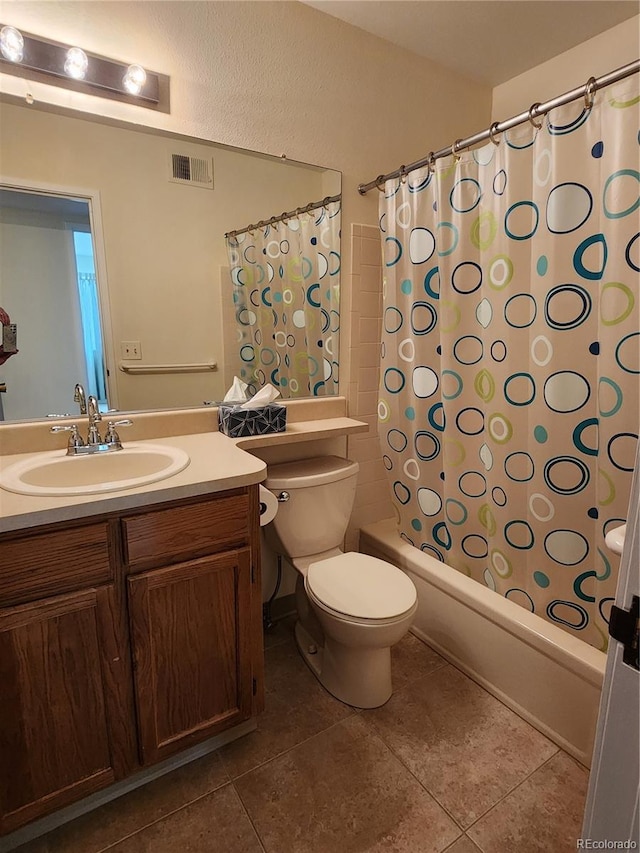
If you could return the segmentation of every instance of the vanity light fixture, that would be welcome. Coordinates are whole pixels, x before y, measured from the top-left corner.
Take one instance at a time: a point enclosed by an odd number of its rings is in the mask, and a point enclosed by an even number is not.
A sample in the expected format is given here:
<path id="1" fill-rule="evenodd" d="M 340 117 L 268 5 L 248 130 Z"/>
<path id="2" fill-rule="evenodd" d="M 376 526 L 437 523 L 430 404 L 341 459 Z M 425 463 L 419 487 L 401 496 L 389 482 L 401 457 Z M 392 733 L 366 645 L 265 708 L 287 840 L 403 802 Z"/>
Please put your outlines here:
<path id="1" fill-rule="evenodd" d="M 12 26 L 0 24 L 0 72 L 89 94 L 121 101 L 169 113 L 169 76 L 146 70 L 140 65 L 114 60 L 86 51 L 79 47 L 60 43 L 40 36 L 22 32 Z"/>

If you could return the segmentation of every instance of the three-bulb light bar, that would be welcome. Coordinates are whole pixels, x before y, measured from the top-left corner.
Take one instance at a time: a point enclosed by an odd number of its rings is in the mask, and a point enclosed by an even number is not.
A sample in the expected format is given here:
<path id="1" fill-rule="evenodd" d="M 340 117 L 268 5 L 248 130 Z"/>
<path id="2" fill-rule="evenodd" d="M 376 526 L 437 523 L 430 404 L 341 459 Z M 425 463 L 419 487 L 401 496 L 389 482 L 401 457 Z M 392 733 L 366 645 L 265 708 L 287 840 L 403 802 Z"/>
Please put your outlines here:
<path id="1" fill-rule="evenodd" d="M 168 76 L 145 70 L 140 64 L 128 64 L 93 54 L 76 46 L 67 45 L 23 32 L 12 26 L 0 26 L 0 71 L 101 96 L 136 104 L 158 110 L 168 112 Z"/>

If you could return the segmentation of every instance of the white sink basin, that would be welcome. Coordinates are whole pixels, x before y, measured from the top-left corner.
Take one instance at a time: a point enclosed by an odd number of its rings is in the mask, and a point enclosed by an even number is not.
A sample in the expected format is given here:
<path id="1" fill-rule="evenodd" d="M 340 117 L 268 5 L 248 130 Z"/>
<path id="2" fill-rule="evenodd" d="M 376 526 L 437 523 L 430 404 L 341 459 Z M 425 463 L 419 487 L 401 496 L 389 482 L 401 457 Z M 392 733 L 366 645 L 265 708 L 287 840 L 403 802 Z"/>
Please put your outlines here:
<path id="1" fill-rule="evenodd" d="M 99 494 L 144 486 L 171 477 L 186 468 L 190 460 L 188 454 L 182 450 L 164 444 L 127 444 L 122 450 L 88 455 L 68 456 L 60 451 L 45 452 L 15 463 L 0 472 L 0 488 L 16 493 L 37 496 L 65 496 Z"/>

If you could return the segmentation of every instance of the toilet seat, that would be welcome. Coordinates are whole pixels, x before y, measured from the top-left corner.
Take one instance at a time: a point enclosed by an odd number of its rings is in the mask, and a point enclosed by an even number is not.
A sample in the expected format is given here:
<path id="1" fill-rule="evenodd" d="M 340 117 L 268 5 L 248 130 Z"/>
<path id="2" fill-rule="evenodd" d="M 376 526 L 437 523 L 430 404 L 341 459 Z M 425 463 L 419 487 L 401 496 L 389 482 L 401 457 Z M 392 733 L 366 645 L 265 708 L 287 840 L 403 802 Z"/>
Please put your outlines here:
<path id="1" fill-rule="evenodd" d="M 418 597 L 413 582 L 398 568 L 380 559 L 355 552 L 348 552 L 309 564 L 305 580 L 305 588 L 310 598 L 324 610 L 346 619 L 379 624 L 400 618 L 415 606 Z"/>

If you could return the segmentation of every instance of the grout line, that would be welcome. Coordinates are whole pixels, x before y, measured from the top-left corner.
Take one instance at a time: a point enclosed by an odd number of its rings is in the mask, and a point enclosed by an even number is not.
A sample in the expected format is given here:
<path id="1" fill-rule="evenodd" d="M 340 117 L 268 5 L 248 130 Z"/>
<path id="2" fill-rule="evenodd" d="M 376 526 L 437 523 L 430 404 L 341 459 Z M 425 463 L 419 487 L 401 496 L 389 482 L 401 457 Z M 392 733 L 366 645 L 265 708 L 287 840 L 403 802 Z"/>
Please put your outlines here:
<path id="1" fill-rule="evenodd" d="M 263 851 L 266 853 L 267 849 L 248 810 L 239 792 L 235 786 L 235 785 L 232 781 L 231 784 L 244 812 L 252 827 L 259 844 Z"/>

